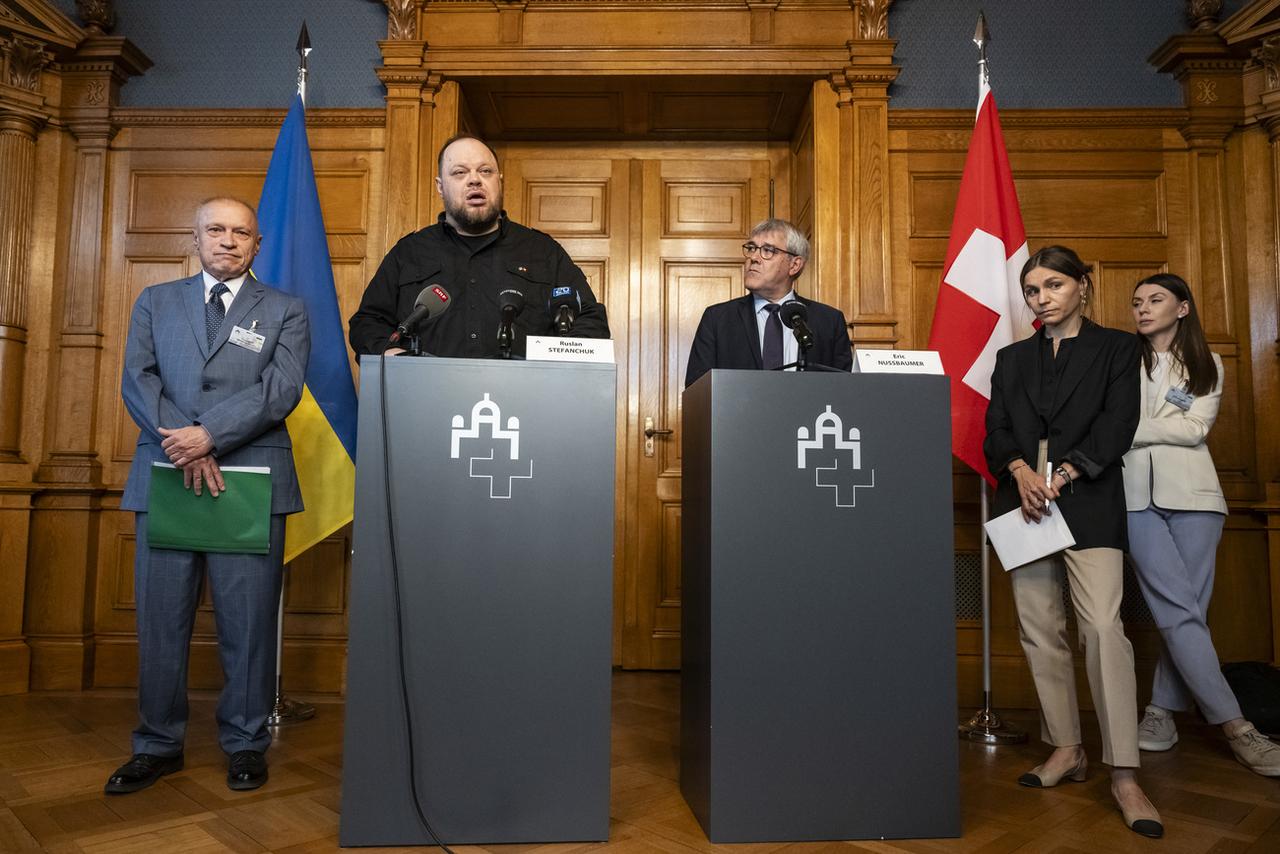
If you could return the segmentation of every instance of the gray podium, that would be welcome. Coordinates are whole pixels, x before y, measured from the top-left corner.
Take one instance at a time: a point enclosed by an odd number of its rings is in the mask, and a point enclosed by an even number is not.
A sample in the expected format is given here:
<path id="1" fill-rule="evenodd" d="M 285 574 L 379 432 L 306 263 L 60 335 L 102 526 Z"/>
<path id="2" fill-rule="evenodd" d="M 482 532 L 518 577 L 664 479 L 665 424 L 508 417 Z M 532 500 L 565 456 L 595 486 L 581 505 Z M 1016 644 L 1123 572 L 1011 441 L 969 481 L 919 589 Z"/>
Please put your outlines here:
<path id="1" fill-rule="evenodd" d="M 391 502 L 399 564 L 404 673 L 410 698 L 418 793 L 427 819 L 445 844 L 563 842 L 608 839 L 615 430 L 615 366 L 401 357 L 385 360 Z M 411 800 L 406 722 L 402 702 L 384 472 L 380 360 L 362 359 L 340 834 L 341 846 L 426 844 L 430 841 Z"/>
<path id="2" fill-rule="evenodd" d="M 714 843 L 958 836 L 961 830 L 958 791 L 949 388 L 945 377 L 714 370 L 684 392 L 681 789 L 709 839 Z"/>

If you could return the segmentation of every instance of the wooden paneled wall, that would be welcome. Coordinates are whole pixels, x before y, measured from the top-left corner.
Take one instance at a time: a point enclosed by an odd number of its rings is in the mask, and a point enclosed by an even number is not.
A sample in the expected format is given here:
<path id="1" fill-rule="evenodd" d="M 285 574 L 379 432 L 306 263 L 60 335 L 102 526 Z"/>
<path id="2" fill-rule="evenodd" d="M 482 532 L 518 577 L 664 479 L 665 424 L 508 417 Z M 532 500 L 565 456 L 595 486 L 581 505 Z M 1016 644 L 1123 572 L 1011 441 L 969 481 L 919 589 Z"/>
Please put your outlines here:
<path id="1" fill-rule="evenodd" d="M 277 112 L 222 113 L 121 111 L 121 130 L 111 145 L 108 219 L 112 224 L 105 268 L 104 355 L 98 383 L 114 392 L 123 366 L 122 353 L 132 303 L 145 286 L 190 275 L 200 268 L 191 251 L 191 216 L 201 199 L 225 193 L 257 203 L 281 117 Z M 383 252 L 383 115 L 381 111 L 326 111 L 310 118 L 309 135 L 342 316 L 352 313 Z M 132 686 L 136 677 L 133 590 L 133 514 L 116 510 L 138 431 L 115 392 L 100 397 L 98 446 L 106 489 L 99 525 L 93 624 L 96 646 L 90 681 L 96 686 Z M 349 532 L 343 530 L 292 563 L 286 578 L 286 671 L 293 690 L 337 692 L 343 688 L 345 667 L 346 603 L 350 548 Z M 212 615 L 206 599 L 195 630 L 192 685 L 208 687 L 220 684 Z"/>
<path id="2" fill-rule="evenodd" d="M 116 393 L 129 308 L 143 286 L 193 273 L 189 219 L 197 200 L 217 192 L 257 199 L 280 114 L 271 112 L 121 111 L 121 129 L 110 150 L 101 354 L 94 446 L 103 465 L 95 563 L 88 571 L 85 634 L 95 648 L 81 684 L 127 687 L 134 679 L 131 515 L 116 510 L 137 433 Z M 1094 319 L 1120 328 L 1130 325 L 1128 299 L 1136 279 L 1166 268 L 1187 274 L 1179 246 L 1186 236 L 1191 157 L 1178 130 L 1182 111 L 1097 112 L 1067 117 L 1057 112 L 1005 112 L 1006 135 L 1031 245 L 1063 241 L 1097 264 L 1099 302 Z M 1272 637 L 1266 517 L 1250 507 L 1266 491 L 1256 476 L 1254 408 L 1247 321 L 1249 306 L 1206 297 L 1197 285 L 1211 339 L 1228 369 L 1223 411 L 1211 441 L 1234 510 L 1224 538 L 1212 617 L 1221 653 L 1225 659 L 1271 659 Z M 893 322 L 902 333 L 892 342 L 899 347 L 922 347 L 927 339 L 956 191 L 968 141 L 969 113 L 898 111 L 889 113 L 889 183 Z M 343 315 L 350 314 L 385 247 L 381 113 L 320 113 L 312 119 L 311 138 Z M 288 676 L 296 690 L 340 692 L 343 682 L 348 541 L 345 531 L 291 566 L 287 604 Z M 1005 577 L 995 577 L 995 640 L 997 688 L 1004 704 L 1032 704 Z M 805 223 L 812 180 L 811 125 L 801 126 L 793 143 L 791 207 Z M 957 549 L 977 550 L 976 479 L 957 470 Z M 211 686 L 218 682 L 211 615 L 203 612 L 197 627 L 193 684 Z M 959 623 L 962 682 L 971 699 L 977 683 L 979 625 Z M 1133 626 L 1140 657 L 1152 661 L 1158 642 L 1149 626 Z M 85 570 L 70 556 L 41 566 L 50 575 L 80 576 Z M 610 299 L 614 326 L 627 329 L 628 300 Z M 582 237 L 570 229 L 560 236 L 571 244 Z M 70 685 L 61 676 L 44 684 Z M 1240 140 L 1240 150 L 1261 140 Z M 537 203 L 536 194 L 516 207 Z"/>
<path id="3" fill-rule="evenodd" d="M 1209 441 L 1232 509 L 1219 552 L 1217 587 L 1209 616 L 1222 660 L 1271 660 L 1273 633 L 1267 542 L 1267 516 L 1254 507 L 1266 490 L 1257 473 L 1253 384 L 1248 331 L 1239 321 L 1242 307 L 1247 315 L 1247 287 L 1202 280 L 1185 247 L 1192 241 L 1190 208 L 1196 188 L 1195 155 L 1180 131 L 1188 116 L 1183 110 L 1007 111 L 1001 115 L 1030 249 L 1053 243 L 1069 245 L 1095 266 L 1096 298 L 1091 317 L 1104 325 L 1132 330 L 1131 295 L 1137 281 L 1148 274 L 1171 270 L 1191 282 L 1211 345 L 1223 358 L 1226 376 L 1221 412 Z M 945 112 L 904 110 L 890 113 L 890 178 L 894 208 L 892 223 L 893 267 L 899 322 L 906 331 L 900 346 L 926 346 L 946 251 L 951 216 L 968 145 L 971 116 Z M 1014 706 L 1035 705 L 1026 674 L 1007 577 L 997 569 L 993 579 L 993 683 L 999 703 Z M 956 473 L 957 551 L 978 551 L 978 477 L 959 466 Z M 979 703 L 981 623 L 958 621 L 962 702 Z M 1149 621 L 1137 619 L 1126 625 L 1143 675 L 1148 677 L 1159 651 L 1159 636 Z M 1239 185 L 1213 176 L 1211 190 L 1235 198 L 1253 180 L 1238 172 Z M 1258 141 L 1257 128 L 1240 135 Z M 1145 692 L 1150 679 L 1139 678 Z"/>
<path id="4" fill-rule="evenodd" d="M 644 464 L 631 424 L 665 401 L 664 417 L 677 420 L 671 355 L 651 360 L 651 335 L 670 341 L 668 256 L 702 264 L 697 237 L 673 233 L 669 187 L 720 182 L 751 187 L 736 230 L 774 200 L 812 236 L 814 255 L 802 289 L 843 309 L 860 346 L 925 346 L 973 112 L 893 110 L 888 92 L 897 71 L 880 1 L 741 4 L 709 0 L 654 12 L 635 4 L 395 4 L 379 76 L 387 88 L 386 110 L 315 110 L 308 123 L 342 312 L 348 316 L 387 246 L 435 217 L 434 153 L 459 128 L 497 127 L 524 117 L 543 126 L 513 129 L 501 147 L 517 164 L 507 186 L 512 209 L 536 220 L 580 254 L 604 295 L 627 360 L 620 374 L 619 508 L 637 508 L 644 469 L 678 458 L 678 444 Z M 195 271 L 188 222 L 199 199 L 219 192 L 256 200 L 283 111 L 121 109 L 118 89 L 150 63 L 123 38 L 91 34 L 61 22 L 44 38 L 57 67 L 37 63 L 25 86 L 0 85 L 0 692 L 133 684 L 132 520 L 117 508 L 136 432 L 119 401 L 119 373 L 130 305 L 142 287 Z M 1247 64 L 1254 23 L 1243 19 L 1232 30 L 1171 40 L 1152 61 L 1184 84 L 1185 110 L 1007 111 L 1002 115 L 1030 242 L 1067 242 L 1098 266 L 1097 320 L 1127 328 L 1131 285 L 1147 272 L 1170 269 L 1192 281 L 1212 343 L 1226 363 L 1227 389 L 1212 445 L 1232 509 L 1222 545 L 1211 621 L 1223 658 L 1280 660 L 1280 446 L 1269 433 L 1280 408 L 1280 231 L 1280 74 L 1263 59 Z M 341 531 L 291 566 L 287 587 L 286 680 L 294 691 L 341 693 L 344 683 L 349 537 Z M 557 103 L 585 91 L 584 103 L 607 101 L 610 75 L 622 78 L 620 141 L 574 131 L 573 116 L 513 110 L 505 93 L 537 86 L 540 76 L 554 77 Z M 1003 574 L 995 578 L 996 689 L 1002 706 L 1034 705 Z M 689 134 L 641 114 L 647 86 L 728 103 L 742 84 L 767 95 L 738 102 L 789 104 L 768 121 L 680 103 Z M 956 470 L 957 551 L 977 551 L 977 480 Z M 962 703 L 979 701 L 979 626 L 958 620 Z M 198 620 L 192 684 L 218 683 L 211 614 Z M 1154 660 L 1158 642 L 1149 625 L 1130 626 L 1144 667 Z M 714 234 L 716 262 L 732 268 L 736 232 Z M 619 598 L 615 639 L 623 645 L 638 617 Z M 590 216 L 555 210 L 565 187 Z M 678 577 L 661 577 L 664 603 L 678 607 Z M 628 549 L 634 518 L 618 520 L 619 550 Z M 678 494 L 662 505 L 674 528 Z M 644 562 L 639 547 L 619 559 Z"/>

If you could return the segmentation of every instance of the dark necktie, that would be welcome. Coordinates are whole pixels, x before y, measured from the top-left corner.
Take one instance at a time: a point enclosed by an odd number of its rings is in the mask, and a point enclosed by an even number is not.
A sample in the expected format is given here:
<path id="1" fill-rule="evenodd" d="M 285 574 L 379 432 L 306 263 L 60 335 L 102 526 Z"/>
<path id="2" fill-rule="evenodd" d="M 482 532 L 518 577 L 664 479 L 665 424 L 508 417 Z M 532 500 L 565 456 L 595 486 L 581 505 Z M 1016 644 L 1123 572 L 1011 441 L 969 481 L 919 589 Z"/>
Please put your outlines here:
<path id="1" fill-rule="evenodd" d="M 769 303 L 763 307 L 769 313 L 765 323 L 763 346 L 763 366 L 765 370 L 780 368 L 783 364 L 783 338 L 781 321 L 778 315 L 780 305 Z"/>
<path id="2" fill-rule="evenodd" d="M 212 347 L 225 317 L 226 310 L 222 300 L 222 295 L 229 292 L 229 288 L 223 282 L 218 282 L 211 289 L 210 296 L 205 308 L 207 337 L 208 345 Z"/>

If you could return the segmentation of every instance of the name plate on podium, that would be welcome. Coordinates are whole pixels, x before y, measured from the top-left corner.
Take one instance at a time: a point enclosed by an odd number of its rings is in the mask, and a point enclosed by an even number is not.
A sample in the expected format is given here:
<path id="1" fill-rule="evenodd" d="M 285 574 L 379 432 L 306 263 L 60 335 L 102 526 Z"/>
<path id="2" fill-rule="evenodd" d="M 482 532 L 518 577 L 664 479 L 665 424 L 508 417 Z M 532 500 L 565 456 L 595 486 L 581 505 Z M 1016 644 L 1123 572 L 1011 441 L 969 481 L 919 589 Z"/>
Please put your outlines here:
<path id="1" fill-rule="evenodd" d="M 856 349 L 855 354 L 855 361 L 853 369 L 854 373 L 887 373 L 944 375 L 939 353 L 935 351 L 912 351 L 898 350 Z"/>
<path id="2" fill-rule="evenodd" d="M 553 336 L 527 336 L 526 360 L 568 362 L 589 362 L 613 364 L 615 360 L 613 343 L 612 339 L 583 338 L 564 338 Z"/>

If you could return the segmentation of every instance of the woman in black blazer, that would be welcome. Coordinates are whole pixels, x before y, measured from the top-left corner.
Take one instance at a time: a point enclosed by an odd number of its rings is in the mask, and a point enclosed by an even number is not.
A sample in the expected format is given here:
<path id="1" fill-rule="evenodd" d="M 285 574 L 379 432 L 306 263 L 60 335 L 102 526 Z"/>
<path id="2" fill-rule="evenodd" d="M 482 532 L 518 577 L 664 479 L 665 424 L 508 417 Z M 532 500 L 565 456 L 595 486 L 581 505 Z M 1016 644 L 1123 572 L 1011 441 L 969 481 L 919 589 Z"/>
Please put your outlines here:
<path id="1" fill-rule="evenodd" d="M 1112 766 L 1112 793 L 1130 829 L 1157 838 L 1164 832 L 1157 812 L 1138 785 L 1135 770 L 1139 764 L 1134 658 L 1118 614 L 1123 588 L 1123 552 L 1127 545 L 1126 509 L 1121 459 L 1129 448 L 1139 420 L 1138 341 L 1132 334 L 1101 327 L 1083 316 L 1093 290 L 1090 268 L 1071 249 L 1050 245 L 1033 254 L 1021 272 L 1023 298 L 1042 326 L 1035 335 L 999 350 L 993 375 L 984 451 L 991 472 L 999 478 L 994 504 L 996 515 L 1019 508 L 1028 521 L 1039 521 L 1053 500 L 1074 535 L 1076 546 L 1010 572 L 1022 643 L 1041 703 L 1043 740 L 1056 748 L 1047 760 L 1018 779 L 1023 786 L 1050 787 L 1065 779 L 1084 782 L 1088 764 L 1081 738 L 1071 647 L 1068 641 L 1062 587 L 1067 580 L 1086 659 L 1086 668 L 1102 734 L 1103 762 Z"/>

